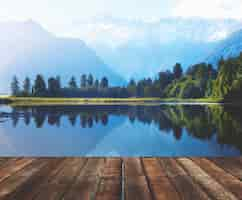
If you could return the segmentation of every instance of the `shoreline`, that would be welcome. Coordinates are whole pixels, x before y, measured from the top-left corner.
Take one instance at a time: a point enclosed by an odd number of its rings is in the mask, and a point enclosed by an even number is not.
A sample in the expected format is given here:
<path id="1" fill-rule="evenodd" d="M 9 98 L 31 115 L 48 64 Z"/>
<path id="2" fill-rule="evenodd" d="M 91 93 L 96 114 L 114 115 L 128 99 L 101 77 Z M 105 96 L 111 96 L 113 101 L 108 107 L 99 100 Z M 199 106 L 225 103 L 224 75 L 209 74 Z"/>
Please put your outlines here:
<path id="1" fill-rule="evenodd" d="M 13 106 L 42 106 L 67 105 L 145 105 L 149 106 L 149 105 L 172 104 L 176 103 L 179 104 L 218 104 L 223 103 L 222 99 L 214 98 L 191 99 L 164 98 L 129 98 L 60 98 L 52 97 L 54 98 L 40 97 L 10 97 L 3 96 L 5 97 L 0 97 L 0 104 L 5 104 Z"/>

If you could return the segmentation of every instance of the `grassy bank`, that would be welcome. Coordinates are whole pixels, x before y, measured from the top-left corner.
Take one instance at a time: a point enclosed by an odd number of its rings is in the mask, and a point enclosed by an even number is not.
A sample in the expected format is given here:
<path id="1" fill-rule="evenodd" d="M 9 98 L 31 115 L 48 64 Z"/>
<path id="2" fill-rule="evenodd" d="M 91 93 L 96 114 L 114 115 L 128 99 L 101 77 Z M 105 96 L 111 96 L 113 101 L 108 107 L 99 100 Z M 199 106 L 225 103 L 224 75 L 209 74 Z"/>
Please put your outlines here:
<path id="1" fill-rule="evenodd" d="M 19 97 L 1 96 L 0 99 L 1 100 L 9 101 L 11 105 L 18 106 L 25 106 L 54 105 L 105 105 L 110 104 L 114 105 L 116 104 L 133 105 L 131 104 L 140 105 L 150 105 L 162 103 L 170 103 L 174 102 L 185 103 L 217 103 L 221 101 L 221 99 L 206 98 L 200 99 L 186 99 L 168 98 L 164 99 L 158 98 L 51 98 L 29 97 Z"/>

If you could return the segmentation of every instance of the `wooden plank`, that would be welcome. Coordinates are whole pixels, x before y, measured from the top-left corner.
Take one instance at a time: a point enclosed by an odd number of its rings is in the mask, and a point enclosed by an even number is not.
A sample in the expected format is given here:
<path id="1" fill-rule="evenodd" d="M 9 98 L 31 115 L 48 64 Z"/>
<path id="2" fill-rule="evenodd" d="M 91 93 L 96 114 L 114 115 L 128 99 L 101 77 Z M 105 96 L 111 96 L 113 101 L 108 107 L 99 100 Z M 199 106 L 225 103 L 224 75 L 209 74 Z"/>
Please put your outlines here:
<path id="1" fill-rule="evenodd" d="M 120 200 L 122 188 L 121 190 L 121 178 L 113 177 L 109 177 L 107 178 L 101 178 L 100 182 L 98 186 L 98 190 L 96 194 L 96 200 Z"/>
<path id="2" fill-rule="evenodd" d="M 61 199 L 65 193 L 73 183 L 76 177 L 80 171 L 82 167 L 85 162 L 85 159 L 77 158 L 73 158 L 65 161 L 65 165 L 50 182 L 44 186 L 42 186 L 40 191 L 38 195 L 37 195 L 35 199 L 37 200 L 50 199 L 52 200 L 57 199 Z"/>
<path id="3" fill-rule="evenodd" d="M 60 165 L 64 160 L 65 159 L 50 158 L 49 159 L 45 159 L 47 163 L 46 164 L 43 168 L 42 168 L 36 173 L 28 179 L 28 181 L 20 186 L 17 190 L 10 194 L 5 197 L 4 200 L 21 199 L 28 200 L 32 200 L 36 195 L 43 184 L 48 181 L 48 179 L 52 177 L 54 172 L 56 172 L 61 165 Z M 43 158 L 40 159 L 43 160 Z"/>
<path id="4" fill-rule="evenodd" d="M 171 183 L 164 171 L 160 165 L 158 160 L 156 159 L 158 158 L 146 158 L 142 160 L 146 175 L 147 176 L 151 191 L 154 198 L 154 199 L 161 200 L 175 200 L 179 199 L 179 196 L 173 185 Z"/>
<path id="5" fill-rule="evenodd" d="M 82 169 L 75 182 L 63 197 L 66 200 L 85 200 L 94 199 L 95 195 L 96 195 L 97 188 L 100 182 L 100 175 L 104 165 L 104 159 L 100 158 L 99 159 L 93 158 L 89 158 L 91 159 L 88 159 L 85 165 Z"/>
<path id="6" fill-rule="evenodd" d="M 145 176 L 143 168 L 141 164 L 141 160 L 137 158 L 126 158 L 128 159 L 124 159 L 124 175 L 125 181 L 124 179 L 125 189 L 125 199 L 128 200 L 147 200 L 152 199 L 152 195 L 149 189 L 146 176 Z"/>
<path id="7" fill-rule="evenodd" d="M 163 169 L 175 187 L 179 194 L 180 198 L 185 200 L 188 199 L 197 199 L 195 200 L 201 199 L 203 200 L 210 199 L 208 195 L 193 181 L 191 177 L 189 177 L 187 173 L 181 167 L 176 161 L 175 159 L 166 158 L 162 158 L 161 160 L 160 158 L 160 163 Z"/>
<path id="8" fill-rule="evenodd" d="M 24 158 L 22 159 L 15 159 L 11 160 L 4 165 L 0 169 L 0 182 L 4 181 L 7 178 L 18 171 L 22 169 L 34 161 L 35 159 L 28 158 Z"/>
<path id="9" fill-rule="evenodd" d="M 98 189 L 96 194 L 96 198 L 94 199 L 101 200 L 120 200 L 121 195 L 122 196 L 121 192 L 122 194 L 122 162 L 120 158 L 109 158 L 105 160 L 105 163 L 104 168 L 101 174 L 101 178 Z"/>
<path id="10" fill-rule="evenodd" d="M 235 195 L 234 195 L 226 189 L 220 184 L 216 181 L 203 170 L 191 160 L 186 158 L 178 158 L 177 160 L 183 167 L 190 176 L 206 191 L 209 195 L 215 199 L 223 200 L 235 200 L 237 199 Z"/>
<path id="11" fill-rule="evenodd" d="M 27 166 L 18 171 L 14 174 L 6 179 L 0 183 L 0 199 L 2 199 L 8 195 L 12 193 L 19 187 L 23 184 L 32 176 L 43 167 L 46 163 L 44 160 L 40 160 L 40 159 L 32 162 Z"/>
<path id="12" fill-rule="evenodd" d="M 230 174 L 225 172 L 224 170 L 219 167 L 214 163 L 206 159 L 202 158 L 192 158 L 193 161 L 201 168 L 213 178 L 215 179 L 222 185 L 233 193 L 238 197 L 241 199 L 242 199 L 242 182 L 240 181 Z"/>
<path id="13" fill-rule="evenodd" d="M 105 162 L 103 170 L 102 170 L 100 175 L 102 178 L 106 178 L 115 177 L 121 178 L 122 174 L 122 162 L 121 158 L 108 158 L 104 160 L 106 161 Z"/>
<path id="14" fill-rule="evenodd" d="M 213 159 L 209 159 L 212 161 L 229 173 L 236 177 L 240 180 L 242 181 L 242 167 L 241 163 L 237 160 L 233 158 L 211 158 Z"/>

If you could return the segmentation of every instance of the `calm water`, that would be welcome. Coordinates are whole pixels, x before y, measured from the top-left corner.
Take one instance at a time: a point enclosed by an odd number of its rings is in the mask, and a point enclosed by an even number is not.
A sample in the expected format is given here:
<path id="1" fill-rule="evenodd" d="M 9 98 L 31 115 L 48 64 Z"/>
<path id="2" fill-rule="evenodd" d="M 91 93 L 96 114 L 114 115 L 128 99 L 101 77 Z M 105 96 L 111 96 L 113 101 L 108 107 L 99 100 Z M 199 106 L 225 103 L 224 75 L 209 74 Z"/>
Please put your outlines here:
<path id="1" fill-rule="evenodd" d="M 158 106 L 97 106 L 41 107 L 24 108 L 16 107 L 0 106 L 0 156 L 236 156 L 241 155 L 242 149 L 242 109 L 235 107 L 224 107 L 217 105 L 162 105 Z"/>

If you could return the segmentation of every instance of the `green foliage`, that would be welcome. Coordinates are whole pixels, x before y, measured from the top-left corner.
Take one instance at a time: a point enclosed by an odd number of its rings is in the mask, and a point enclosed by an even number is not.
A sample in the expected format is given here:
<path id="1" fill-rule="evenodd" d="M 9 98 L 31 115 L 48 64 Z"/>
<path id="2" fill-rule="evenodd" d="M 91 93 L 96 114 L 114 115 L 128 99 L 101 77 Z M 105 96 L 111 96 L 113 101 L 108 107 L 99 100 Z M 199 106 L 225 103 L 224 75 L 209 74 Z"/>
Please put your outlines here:
<path id="1" fill-rule="evenodd" d="M 176 63 L 174 67 L 173 66 L 173 70 L 174 78 L 177 79 L 181 78 L 183 73 L 182 67 L 180 63 Z"/>
<path id="2" fill-rule="evenodd" d="M 72 76 L 70 81 L 69 82 L 69 88 L 73 90 L 73 89 L 77 89 L 77 84 L 74 76 Z"/>
<path id="3" fill-rule="evenodd" d="M 33 92 L 35 96 L 45 96 L 47 91 L 45 82 L 43 77 L 41 76 L 43 75 L 38 75 L 37 74 L 36 79 L 34 83 Z"/>
<path id="4" fill-rule="evenodd" d="M 86 88 L 87 84 L 87 79 L 85 74 L 84 73 L 81 77 L 81 88 Z"/>
<path id="5" fill-rule="evenodd" d="M 109 84 L 108 79 L 105 77 L 104 76 L 101 80 L 100 85 L 101 88 L 108 88 Z"/>
<path id="6" fill-rule="evenodd" d="M 242 52 L 239 57 L 235 58 L 231 58 L 227 60 L 221 60 L 219 63 L 219 71 L 218 76 L 214 83 L 213 87 L 213 91 L 212 95 L 215 97 L 220 97 L 225 99 L 225 101 L 238 101 L 242 100 Z"/>
<path id="7" fill-rule="evenodd" d="M 23 83 L 23 95 L 25 96 L 29 96 L 31 93 L 31 83 L 29 78 L 27 77 L 26 77 Z"/>

